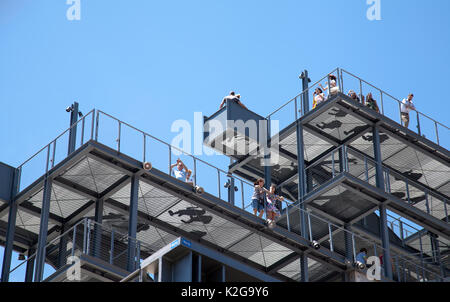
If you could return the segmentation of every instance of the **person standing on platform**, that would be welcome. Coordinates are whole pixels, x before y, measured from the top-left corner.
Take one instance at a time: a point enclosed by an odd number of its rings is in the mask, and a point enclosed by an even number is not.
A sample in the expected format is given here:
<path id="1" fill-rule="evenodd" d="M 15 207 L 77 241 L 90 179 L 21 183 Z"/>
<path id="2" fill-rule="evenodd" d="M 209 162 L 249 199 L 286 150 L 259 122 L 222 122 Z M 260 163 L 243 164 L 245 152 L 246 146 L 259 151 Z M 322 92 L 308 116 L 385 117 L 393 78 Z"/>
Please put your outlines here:
<path id="1" fill-rule="evenodd" d="M 264 187 L 264 183 L 265 183 L 263 179 L 258 179 L 254 184 L 254 191 L 252 197 L 252 202 L 253 212 L 255 216 L 256 216 L 259 211 L 259 218 L 262 218 L 264 211 L 265 204 L 264 203 L 265 192 L 267 191 Z"/>
<path id="2" fill-rule="evenodd" d="M 411 92 L 408 97 L 407 99 L 403 99 L 401 106 L 401 119 L 404 124 L 404 125 L 407 129 L 409 126 L 410 119 L 409 112 L 412 110 L 416 110 L 416 109 L 412 101 L 412 100 L 414 96 Z"/>

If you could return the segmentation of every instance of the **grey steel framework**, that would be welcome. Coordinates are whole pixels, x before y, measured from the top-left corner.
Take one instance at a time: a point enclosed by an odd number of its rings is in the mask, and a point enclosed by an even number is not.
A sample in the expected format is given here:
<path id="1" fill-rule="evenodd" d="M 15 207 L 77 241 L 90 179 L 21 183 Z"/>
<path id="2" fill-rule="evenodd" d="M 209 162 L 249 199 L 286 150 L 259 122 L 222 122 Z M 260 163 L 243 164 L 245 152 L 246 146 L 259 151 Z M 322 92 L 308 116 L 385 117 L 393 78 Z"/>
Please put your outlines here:
<path id="1" fill-rule="evenodd" d="M 445 147 L 449 128 L 417 112 L 417 132 L 407 129 L 393 119 L 386 98 L 396 99 L 380 89 L 380 114 L 342 93 L 344 86 L 355 89 L 361 96 L 370 84 L 341 69 L 335 69 L 339 92 L 329 95 L 328 100 L 309 111 L 309 100 L 316 83 L 308 88 L 308 74 L 303 74 L 304 92 L 266 118 L 249 111 L 243 111 L 230 102 L 221 110 L 205 120 L 205 124 L 222 118 L 264 120 L 269 125 L 275 120 L 282 121 L 281 131 L 274 133 L 268 125 L 269 140 L 263 143 L 280 156 L 278 164 L 269 168 L 262 166 L 260 158 L 247 154 L 230 155 L 232 161 L 227 171 L 220 169 L 118 119 L 99 110 L 93 110 L 78 120 L 72 116 L 71 127 L 13 171 L 8 201 L 0 197 L 0 239 L 5 248 L 1 281 L 16 280 L 18 272 L 25 270 L 24 281 L 63 281 L 64 274 L 73 264 L 71 256 L 79 256 L 82 261 L 83 280 L 118 281 L 141 269 L 141 260 L 159 254 L 179 237 L 193 242 L 192 251 L 205 253 L 230 267 L 239 266 L 253 278 L 265 281 L 322 281 L 349 280 L 349 272 L 355 271 L 356 254 L 365 247 L 370 255 L 383 256 L 383 281 L 445 281 L 450 267 L 448 254 L 450 235 L 448 208 L 450 196 L 450 153 Z M 268 228 L 264 220 L 254 216 L 251 206 L 253 183 L 258 177 L 275 184 L 285 199 L 281 213 L 274 228 Z M 179 155 L 193 171 L 193 185 L 172 177 L 170 166 Z M 225 127 L 225 133 L 206 144 L 222 152 L 230 145 L 225 146 L 227 135 L 253 143 L 246 133 L 240 134 Z M 12 250 L 27 257 L 18 267 L 11 267 Z M 431 121 L 435 132 L 435 141 L 425 134 L 425 121 Z M 44 264 L 49 264 L 56 272 L 51 276 L 45 276 Z M 145 162 L 152 162 L 152 170 L 142 169 Z M 202 195 L 195 186 L 202 186 L 205 191 Z M 352 79 L 358 88 L 350 87 Z M 392 216 L 388 211 L 395 213 L 401 218 Z"/>

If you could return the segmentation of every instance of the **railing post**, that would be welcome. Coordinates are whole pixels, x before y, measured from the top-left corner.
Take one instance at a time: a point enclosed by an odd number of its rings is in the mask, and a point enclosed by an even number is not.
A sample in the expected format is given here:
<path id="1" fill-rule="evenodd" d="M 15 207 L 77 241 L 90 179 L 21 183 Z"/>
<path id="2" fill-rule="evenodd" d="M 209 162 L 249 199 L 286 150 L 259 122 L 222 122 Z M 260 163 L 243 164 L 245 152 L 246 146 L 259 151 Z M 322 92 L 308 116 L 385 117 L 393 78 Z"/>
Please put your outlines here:
<path id="1" fill-rule="evenodd" d="M 83 145 L 84 141 L 85 124 L 85 119 L 83 116 L 82 120 L 82 124 L 81 139 L 81 145 Z"/>
<path id="2" fill-rule="evenodd" d="M 416 111 L 417 121 L 417 127 L 419 136 L 421 136 L 421 133 L 420 120 L 419 112 Z"/>
<path id="3" fill-rule="evenodd" d="M 286 212 L 287 224 L 287 228 L 290 233 L 291 230 L 290 225 L 289 210 L 289 205 L 286 201 Z"/>
<path id="4" fill-rule="evenodd" d="M 405 238 L 404 237 L 403 222 L 401 221 L 399 221 L 399 226 L 400 238 L 402 242 L 402 246 L 404 246 L 405 245 L 404 240 Z"/>
<path id="5" fill-rule="evenodd" d="M 144 132 L 143 134 L 143 163 L 147 162 L 146 161 L 146 136 Z"/>
<path id="6" fill-rule="evenodd" d="M 220 200 L 221 198 L 221 184 L 220 175 L 220 171 L 219 169 L 215 169 L 217 170 L 218 179 L 217 177 L 218 181 L 218 194 Z"/>
<path id="7" fill-rule="evenodd" d="M 169 162 L 168 165 L 168 174 L 171 175 L 172 175 L 171 166 L 172 158 L 171 160 L 172 154 L 171 145 L 168 145 L 168 154 L 169 152 L 168 157 Z"/>
<path id="8" fill-rule="evenodd" d="M 90 246 L 91 230 L 91 220 L 88 219 L 87 222 L 88 226 L 87 227 L 87 239 L 86 254 L 89 255 L 90 253 Z"/>
<path id="9" fill-rule="evenodd" d="M 359 79 L 360 85 L 360 98 L 362 105 L 365 105 L 365 100 L 362 89 L 362 81 L 363 80 Z"/>
<path id="10" fill-rule="evenodd" d="M 95 137 L 95 141 L 99 142 L 98 141 L 98 137 L 99 127 L 99 121 L 100 113 L 97 109 L 96 122 Z"/>
<path id="11" fill-rule="evenodd" d="M 194 186 L 198 185 L 197 184 L 197 168 L 196 159 L 197 158 L 193 157 L 194 171 L 194 177 L 193 182 L 194 180 Z"/>
<path id="12" fill-rule="evenodd" d="M 86 254 L 87 248 L 87 229 L 88 219 L 86 218 L 84 219 L 83 228 L 83 247 L 82 249 L 84 254 Z"/>
<path id="13" fill-rule="evenodd" d="M 122 122 L 118 121 L 118 134 L 117 145 L 117 149 L 118 153 L 120 153 L 121 139 L 121 123 Z"/>
<path id="14" fill-rule="evenodd" d="M 90 112 L 91 116 L 91 134 L 90 139 L 92 140 L 94 139 L 94 135 L 95 121 L 95 110 L 94 110 Z"/>
<path id="15" fill-rule="evenodd" d="M 384 116 L 384 105 L 383 96 L 383 92 L 384 91 L 380 90 L 380 99 L 381 111 Z"/>
<path id="16" fill-rule="evenodd" d="M 241 195 L 242 207 L 243 211 L 245 207 L 244 196 L 245 196 L 244 193 L 244 189 L 243 182 L 241 179 Z"/>
<path id="17" fill-rule="evenodd" d="M 438 127 L 436 120 L 434 123 L 435 125 L 435 129 L 436 135 L 437 143 L 440 147 L 440 142 L 439 138 Z"/>

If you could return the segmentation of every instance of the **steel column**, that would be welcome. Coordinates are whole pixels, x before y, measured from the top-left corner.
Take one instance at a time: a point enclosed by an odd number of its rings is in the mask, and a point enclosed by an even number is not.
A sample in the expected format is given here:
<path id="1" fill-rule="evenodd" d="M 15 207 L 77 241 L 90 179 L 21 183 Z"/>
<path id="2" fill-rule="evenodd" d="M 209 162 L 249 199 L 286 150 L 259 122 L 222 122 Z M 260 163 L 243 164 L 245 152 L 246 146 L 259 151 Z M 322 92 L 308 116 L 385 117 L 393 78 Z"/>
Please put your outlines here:
<path id="1" fill-rule="evenodd" d="M 383 258 L 383 262 L 385 274 L 386 278 L 392 279 L 393 275 L 391 261 L 390 249 L 389 234 L 389 230 L 387 222 L 387 212 L 385 204 L 381 204 L 379 208 L 380 218 L 380 231 L 383 250 L 384 255 Z M 379 131 L 378 127 L 373 127 L 373 143 L 374 151 L 376 166 L 376 184 L 379 189 L 385 191 L 384 179 L 382 165 L 382 161 Z"/>
<path id="2" fill-rule="evenodd" d="M 308 234 L 306 222 L 306 214 L 305 216 L 306 207 L 303 201 L 307 189 L 305 175 L 304 147 L 303 136 L 303 128 L 300 122 L 297 120 L 296 132 L 297 140 L 297 153 L 298 175 L 299 179 L 298 184 L 298 198 L 300 221 L 300 233 L 303 238 L 308 238 Z M 300 259 L 301 273 L 301 282 L 308 282 L 308 263 L 306 255 L 301 255 Z M 308 239 L 311 240 L 311 238 Z"/>
<path id="3" fill-rule="evenodd" d="M 60 237 L 60 239 L 58 249 L 58 258 L 57 267 L 60 268 L 66 264 L 67 248 L 67 235 Z M 60 233 L 62 236 L 66 230 L 65 226 L 64 225 L 61 228 Z"/>
<path id="4" fill-rule="evenodd" d="M 6 234 L 6 240 L 4 250 L 2 270 L 1 277 L 1 282 L 8 282 L 12 256 L 14 240 L 17 214 L 17 209 L 18 207 L 15 198 L 19 190 L 20 174 L 20 170 L 16 169 L 14 172 L 12 184 L 11 183 L 9 209 L 8 222 Z"/>
<path id="5" fill-rule="evenodd" d="M 303 95 L 302 100 L 303 98 L 302 110 L 304 116 L 308 111 L 309 113 L 309 91 L 306 91 L 308 88 L 311 81 L 309 77 L 308 76 L 308 71 L 306 70 L 304 70 L 300 76 L 299 78 L 302 80 L 302 91 L 304 92 Z"/>
<path id="6" fill-rule="evenodd" d="M 52 186 L 52 179 L 46 177 L 44 183 L 44 189 L 42 206 L 41 213 L 40 227 L 38 240 L 36 260 L 36 265 L 34 277 L 34 282 L 41 282 L 43 277 L 44 268 L 46 255 L 46 247 L 48 228 L 49 215 L 51 194 Z"/>
<path id="7" fill-rule="evenodd" d="M 26 267 L 25 276 L 25 282 L 32 282 L 33 280 L 33 273 L 35 262 L 35 255 L 34 255 L 36 251 L 35 249 L 29 249 L 28 254 Z M 33 256 L 32 258 L 30 257 Z"/>
<path id="8" fill-rule="evenodd" d="M 136 269 L 135 265 L 136 261 L 135 259 L 136 255 L 136 241 L 137 229 L 138 207 L 139 178 L 134 174 L 131 179 L 130 205 L 129 219 L 128 242 L 128 254 L 127 270 L 132 272 Z"/>
<path id="9" fill-rule="evenodd" d="M 101 228 L 103 217 L 103 213 L 104 203 L 103 199 L 99 199 L 96 201 L 95 210 L 95 214 L 94 235 L 94 243 L 93 256 L 96 257 L 100 257 L 101 242 L 102 232 L 102 228 Z"/>
<path id="10" fill-rule="evenodd" d="M 72 127 L 78 120 L 79 109 L 79 105 L 76 101 L 72 106 L 71 116 L 70 121 L 70 126 L 68 144 L 68 155 L 75 151 L 76 143 L 77 126 Z"/>

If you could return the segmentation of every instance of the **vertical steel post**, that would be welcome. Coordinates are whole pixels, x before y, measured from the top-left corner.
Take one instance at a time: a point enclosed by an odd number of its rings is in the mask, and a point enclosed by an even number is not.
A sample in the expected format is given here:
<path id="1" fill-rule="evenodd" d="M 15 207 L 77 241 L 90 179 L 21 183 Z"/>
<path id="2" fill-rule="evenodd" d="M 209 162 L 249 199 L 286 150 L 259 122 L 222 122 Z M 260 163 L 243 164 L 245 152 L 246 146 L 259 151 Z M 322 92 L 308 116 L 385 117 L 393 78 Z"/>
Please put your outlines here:
<path id="1" fill-rule="evenodd" d="M 270 138 L 270 122 L 271 122 L 270 118 L 266 120 L 264 120 L 265 127 L 258 129 L 264 133 L 262 134 L 260 139 L 263 140 L 264 164 L 264 173 L 265 185 L 266 189 L 270 190 L 272 179 L 271 175 L 272 171 L 271 162 L 271 154 L 269 142 Z M 266 203 L 264 199 L 264 211 L 267 217 Z"/>
<path id="2" fill-rule="evenodd" d="M 353 263 L 356 259 L 353 258 L 353 248 L 354 250 L 353 243 L 351 233 L 351 225 L 347 224 L 344 227 L 344 235 L 345 253 L 345 257 L 349 262 Z"/>
<path id="3" fill-rule="evenodd" d="M 416 111 L 417 119 L 417 127 L 419 136 L 421 136 L 421 130 L 420 121 L 420 117 L 419 112 Z"/>
<path id="4" fill-rule="evenodd" d="M 35 261 L 35 257 L 37 257 L 34 255 L 36 251 L 35 249 L 29 249 L 28 254 L 26 267 L 25 276 L 25 282 L 32 282 L 33 280 L 33 273 Z"/>
<path id="5" fill-rule="evenodd" d="M 297 119 L 296 131 L 297 145 L 297 155 L 298 175 L 299 179 L 298 184 L 298 198 L 300 221 L 300 233 L 303 238 L 307 238 L 308 234 L 307 230 L 305 213 L 306 209 L 306 205 L 303 203 L 306 192 L 305 167 L 304 152 L 303 131 L 303 127 Z M 301 272 L 301 282 L 308 282 L 308 264 L 307 258 L 303 253 L 300 258 Z"/>
<path id="6" fill-rule="evenodd" d="M 12 256 L 14 239 L 17 214 L 17 204 L 15 198 L 18 192 L 19 188 L 19 176 L 20 174 L 18 169 L 15 169 L 13 173 L 13 180 L 11 184 L 10 193 L 9 212 L 7 229 L 6 234 L 6 240 L 4 249 L 2 270 L 1 279 L 2 282 L 8 282 Z"/>
<path id="7" fill-rule="evenodd" d="M 435 120 L 435 129 L 436 135 L 437 143 L 440 147 L 440 144 L 439 135 L 437 122 Z"/>
<path id="8" fill-rule="evenodd" d="M 110 250 L 110 259 L 109 263 L 113 265 L 114 257 L 114 243 L 115 237 L 114 239 L 115 235 L 114 237 L 115 233 L 113 228 L 111 231 L 111 235 Z"/>
<path id="9" fill-rule="evenodd" d="M 57 267 L 60 268 L 66 264 L 67 250 L 67 235 L 63 235 L 65 236 L 61 236 L 59 240 L 58 252 L 58 256 Z M 60 233 L 61 235 L 65 233 L 66 232 L 66 228 L 63 224 L 60 231 Z"/>
<path id="10" fill-rule="evenodd" d="M 389 229 L 387 223 L 387 210 L 385 204 L 380 204 L 379 208 L 380 218 L 380 231 L 384 255 L 383 260 L 385 275 L 388 279 L 392 279 L 393 275 L 392 270 L 390 250 Z M 373 129 L 373 142 L 375 158 L 376 166 L 376 184 L 378 188 L 384 190 L 384 179 L 383 174 L 381 152 L 379 131 L 376 125 Z"/>
<path id="11" fill-rule="evenodd" d="M 129 221 L 128 236 L 129 236 L 128 243 L 128 254 L 127 269 L 130 273 L 136 270 L 135 263 L 135 252 L 136 250 L 135 245 L 135 241 L 137 233 L 138 200 L 139 184 L 139 179 L 137 175 L 133 175 L 131 179 L 130 205 Z"/>
<path id="12" fill-rule="evenodd" d="M 102 226 L 104 203 L 103 199 L 99 199 L 96 201 L 95 208 L 95 214 L 94 235 L 94 247 L 92 255 L 95 257 L 100 257 L 101 242 L 102 234 Z"/>
<path id="13" fill-rule="evenodd" d="M 228 202 L 233 205 L 235 205 L 235 181 L 234 176 L 233 178 L 230 172 L 229 176 L 229 180 L 228 195 Z"/>
<path id="14" fill-rule="evenodd" d="M 311 81 L 309 77 L 308 76 L 308 71 L 306 70 L 305 69 L 299 77 L 302 81 L 302 90 L 303 102 L 302 107 L 303 115 L 304 115 L 309 112 L 309 89 L 308 91 L 309 84 Z"/>
<path id="15" fill-rule="evenodd" d="M 72 108 L 70 122 L 69 138 L 68 143 L 68 155 L 75 151 L 76 142 L 77 128 L 78 127 L 74 126 L 77 121 L 78 121 L 79 105 L 77 102 L 74 102 L 71 108 Z"/>
<path id="16" fill-rule="evenodd" d="M 41 213 L 40 225 L 38 241 L 37 250 L 36 261 L 36 265 L 34 277 L 34 282 L 40 282 L 42 281 L 44 269 L 46 252 L 46 247 L 48 228 L 49 214 L 51 197 L 52 183 L 52 179 L 48 178 L 46 174 L 44 182 L 44 189 L 42 206 Z"/>

